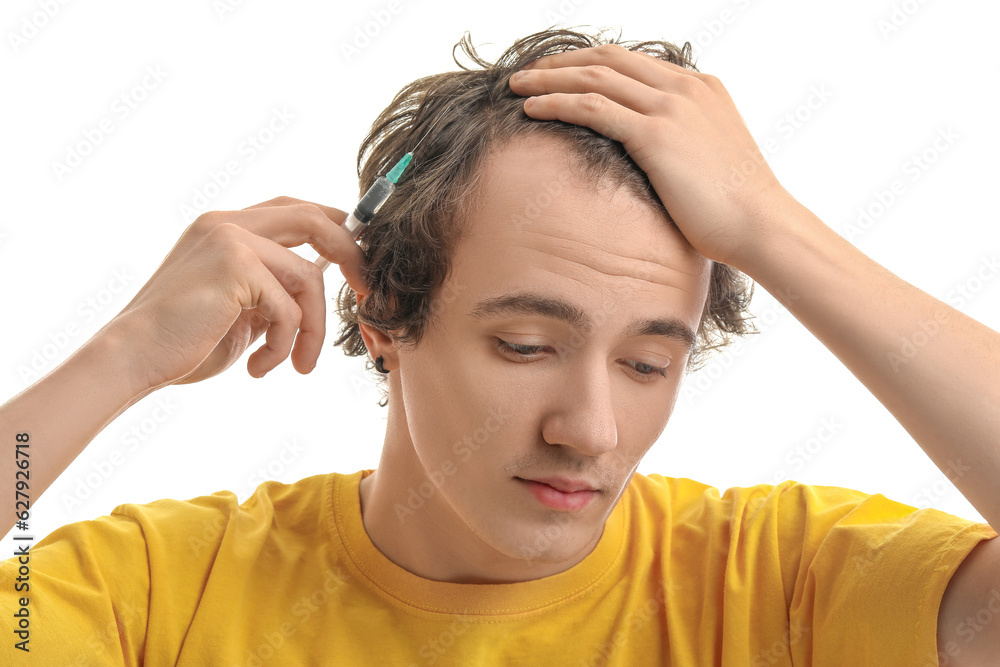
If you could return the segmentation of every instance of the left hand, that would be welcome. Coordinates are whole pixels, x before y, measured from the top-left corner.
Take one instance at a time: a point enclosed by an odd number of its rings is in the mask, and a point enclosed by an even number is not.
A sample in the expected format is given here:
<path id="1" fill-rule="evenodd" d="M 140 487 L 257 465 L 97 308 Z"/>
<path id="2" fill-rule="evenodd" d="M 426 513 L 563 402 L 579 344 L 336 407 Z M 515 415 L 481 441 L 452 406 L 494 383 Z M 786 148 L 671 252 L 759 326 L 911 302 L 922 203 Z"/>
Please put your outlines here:
<path id="1" fill-rule="evenodd" d="M 710 260 L 736 265 L 742 253 L 766 236 L 768 219 L 779 203 L 791 198 L 775 177 L 720 80 L 614 44 L 544 56 L 520 71 L 524 74 L 510 80 L 510 87 L 516 94 L 538 96 L 525 102 L 525 112 L 534 119 L 554 119 L 585 126 L 622 143 L 633 160 L 643 169 L 677 227 L 697 251 Z"/>

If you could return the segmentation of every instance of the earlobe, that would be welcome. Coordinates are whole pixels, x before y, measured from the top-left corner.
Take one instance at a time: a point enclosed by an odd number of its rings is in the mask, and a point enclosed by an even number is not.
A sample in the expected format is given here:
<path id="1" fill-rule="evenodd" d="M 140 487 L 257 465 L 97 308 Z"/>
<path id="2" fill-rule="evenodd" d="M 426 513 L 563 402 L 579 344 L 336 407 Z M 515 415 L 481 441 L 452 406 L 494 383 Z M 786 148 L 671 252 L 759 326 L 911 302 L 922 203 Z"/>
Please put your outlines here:
<path id="1" fill-rule="evenodd" d="M 377 329 L 369 326 L 359 321 L 358 326 L 366 347 L 373 360 L 378 358 L 382 358 L 384 367 L 393 368 L 397 368 L 396 349 L 396 342 L 389 336 Z"/>

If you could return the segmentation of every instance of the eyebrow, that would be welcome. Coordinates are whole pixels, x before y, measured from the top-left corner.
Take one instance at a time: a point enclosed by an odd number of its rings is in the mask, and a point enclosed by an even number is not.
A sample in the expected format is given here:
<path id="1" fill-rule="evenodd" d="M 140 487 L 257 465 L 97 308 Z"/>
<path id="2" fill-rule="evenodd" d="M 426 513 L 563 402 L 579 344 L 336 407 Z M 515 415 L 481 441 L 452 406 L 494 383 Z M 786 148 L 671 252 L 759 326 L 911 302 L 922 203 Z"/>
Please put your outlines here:
<path id="1" fill-rule="evenodd" d="M 478 320 L 501 316 L 515 316 L 538 315 L 566 322 L 586 336 L 593 332 L 593 323 L 584 311 L 569 303 L 558 298 L 530 292 L 509 292 L 508 293 L 485 299 L 476 304 L 467 315 Z M 625 330 L 625 337 L 656 336 L 685 344 L 689 350 L 694 347 L 696 340 L 696 333 L 679 319 L 670 317 L 635 320 Z"/>

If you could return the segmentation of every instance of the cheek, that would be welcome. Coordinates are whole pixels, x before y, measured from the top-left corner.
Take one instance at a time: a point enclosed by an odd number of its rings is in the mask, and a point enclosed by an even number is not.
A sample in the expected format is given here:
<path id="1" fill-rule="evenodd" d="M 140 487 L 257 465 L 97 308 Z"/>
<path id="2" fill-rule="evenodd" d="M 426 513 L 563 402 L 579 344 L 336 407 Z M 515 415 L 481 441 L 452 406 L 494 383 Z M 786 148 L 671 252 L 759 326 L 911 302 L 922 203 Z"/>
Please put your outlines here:
<path id="1" fill-rule="evenodd" d="M 504 453 L 500 445 L 504 434 L 518 420 L 508 401 L 510 394 L 491 363 L 484 363 L 482 350 L 474 350 L 470 344 L 464 343 L 446 348 L 432 343 L 416 351 L 401 354 L 401 364 L 406 366 L 406 373 L 400 376 L 402 402 L 408 429 L 416 454 L 428 470 L 450 468 L 450 463 L 469 471 L 485 460 L 494 461 Z"/>

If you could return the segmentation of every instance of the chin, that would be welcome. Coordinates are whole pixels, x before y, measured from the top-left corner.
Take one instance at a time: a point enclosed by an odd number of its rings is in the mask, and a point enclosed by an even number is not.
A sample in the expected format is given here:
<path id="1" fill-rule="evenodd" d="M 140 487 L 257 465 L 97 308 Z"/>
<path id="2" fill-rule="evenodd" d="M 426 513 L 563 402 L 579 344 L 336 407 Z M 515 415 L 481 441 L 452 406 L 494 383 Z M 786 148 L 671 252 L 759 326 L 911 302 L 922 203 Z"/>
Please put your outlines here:
<path id="1" fill-rule="evenodd" d="M 536 528 L 524 528 L 519 531 L 519 541 L 509 549 L 504 549 L 505 553 L 528 563 L 542 563 L 557 564 L 575 557 L 594 537 L 579 520 L 565 513 L 559 513 L 544 525 Z M 595 535 L 601 534 L 599 529 Z"/>

